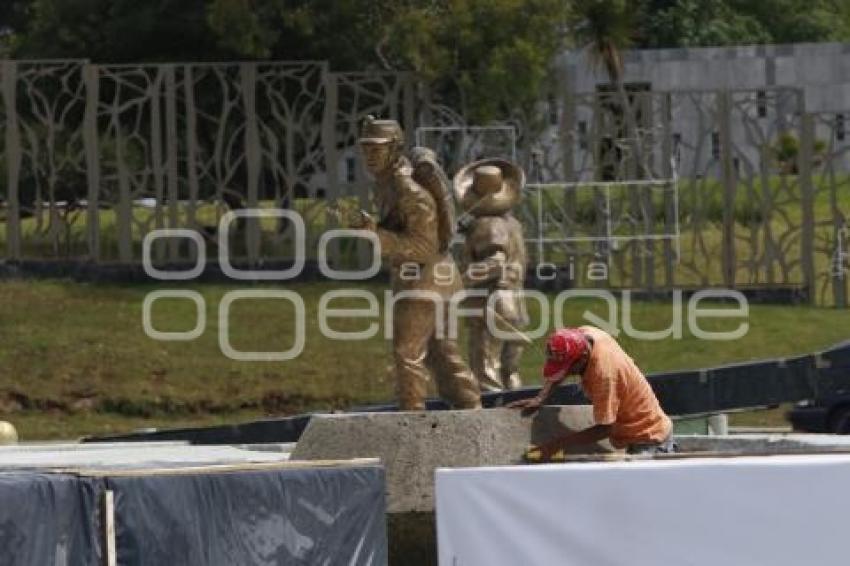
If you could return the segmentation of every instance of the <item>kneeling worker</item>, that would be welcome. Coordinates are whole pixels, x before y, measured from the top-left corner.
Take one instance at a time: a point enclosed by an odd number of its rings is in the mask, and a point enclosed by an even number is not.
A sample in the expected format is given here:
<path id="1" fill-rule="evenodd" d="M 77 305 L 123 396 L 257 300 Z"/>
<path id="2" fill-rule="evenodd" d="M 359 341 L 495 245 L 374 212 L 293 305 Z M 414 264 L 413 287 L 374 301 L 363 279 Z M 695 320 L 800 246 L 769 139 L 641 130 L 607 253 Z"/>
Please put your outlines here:
<path id="1" fill-rule="evenodd" d="M 546 347 L 547 360 L 543 372 L 545 383 L 536 397 L 510 403 L 509 407 L 535 411 L 544 404 L 553 389 L 570 374 L 581 375 L 581 387 L 592 403 L 595 425 L 584 430 L 567 434 L 529 451 L 527 459 L 549 461 L 560 450 L 573 446 L 591 444 L 609 438 L 614 448 L 625 448 L 629 454 L 667 453 L 676 451 L 672 435 L 672 422 L 662 409 L 648 382 L 633 360 L 608 333 L 592 326 L 558 329 L 549 337 Z"/>

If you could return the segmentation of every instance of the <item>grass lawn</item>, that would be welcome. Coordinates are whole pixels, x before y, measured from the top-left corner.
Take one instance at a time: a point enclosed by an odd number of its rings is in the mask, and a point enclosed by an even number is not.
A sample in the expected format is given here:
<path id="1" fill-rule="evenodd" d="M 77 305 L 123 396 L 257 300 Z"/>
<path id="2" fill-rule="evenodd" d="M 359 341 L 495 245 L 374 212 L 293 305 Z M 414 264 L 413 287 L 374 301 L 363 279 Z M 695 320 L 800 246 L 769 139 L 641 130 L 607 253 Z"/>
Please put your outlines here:
<path id="1" fill-rule="evenodd" d="M 66 281 L 9 281 L 0 283 L 0 418 L 14 422 L 24 440 L 71 438 L 79 435 L 133 430 L 137 428 L 216 424 L 318 409 L 342 409 L 354 404 L 392 399 L 393 385 L 387 374 L 390 346 L 381 334 L 364 341 L 340 341 L 321 337 L 317 313 L 320 295 L 340 284 L 325 283 L 278 286 L 301 294 L 306 308 L 305 343 L 303 354 L 287 362 L 247 362 L 230 360 L 221 353 L 218 342 L 218 305 L 224 293 L 241 287 L 209 285 L 196 286 L 206 302 L 207 330 L 195 341 L 165 342 L 149 339 L 142 328 L 142 304 L 146 294 L 161 287 L 80 284 Z M 704 342 L 691 335 L 686 328 L 682 339 L 651 342 L 620 338 L 624 346 L 646 372 L 712 366 L 732 362 L 813 351 L 848 338 L 848 312 L 830 309 L 753 305 L 750 312 L 748 335 L 734 342 Z M 277 351 L 288 349 L 294 341 L 293 307 L 285 301 L 247 300 L 232 304 L 229 340 L 238 350 Z M 159 331 L 187 331 L 195 325 L 195 307 L 189 300 L 164 299 L 153 305 L 153 325 Z M 671 323 L 673 312 L 670 303 L 644 302 L 633 305 L 633 326 L 643 330 L 663 329 Z M 587 299 L 567 302 L 565 323 L 582 324 L 585 309 L 601 315 L 601 304 Z M 529 383 L 537 382 L 543 354 L 540 342 L 523 356 L 523 374 Z M 780 410 L 732 417 L 733 424 L 782 425 Z M 370 320 L 350 318 L 332 321 L 332 328 L 339 331 L 364 330 Z M 706 321 L 706 330 L 732 329 L 739 321 Z M 383 288 L 360 286 L 381 298 Z M 530 311 L 535 324 L 541 314 L 532 302 Z M 363 301 L 352 300 L 348 307 L 363 307 Z M 346 307 L 343 300 L 333 306 Z"/>

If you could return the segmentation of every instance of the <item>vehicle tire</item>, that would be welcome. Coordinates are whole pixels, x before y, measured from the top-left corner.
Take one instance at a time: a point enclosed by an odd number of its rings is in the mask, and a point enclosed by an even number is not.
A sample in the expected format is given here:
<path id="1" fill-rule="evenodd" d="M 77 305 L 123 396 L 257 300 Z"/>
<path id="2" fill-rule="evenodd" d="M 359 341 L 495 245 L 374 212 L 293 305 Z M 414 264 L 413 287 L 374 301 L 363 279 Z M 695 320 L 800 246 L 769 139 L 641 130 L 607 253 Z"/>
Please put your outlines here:
<path id="1" fill-rule="evenodd" d="M 829 418 L 830 432 L 843 435 L 850 434 L 850 407 L 845 406 L 837 409 Z"/>

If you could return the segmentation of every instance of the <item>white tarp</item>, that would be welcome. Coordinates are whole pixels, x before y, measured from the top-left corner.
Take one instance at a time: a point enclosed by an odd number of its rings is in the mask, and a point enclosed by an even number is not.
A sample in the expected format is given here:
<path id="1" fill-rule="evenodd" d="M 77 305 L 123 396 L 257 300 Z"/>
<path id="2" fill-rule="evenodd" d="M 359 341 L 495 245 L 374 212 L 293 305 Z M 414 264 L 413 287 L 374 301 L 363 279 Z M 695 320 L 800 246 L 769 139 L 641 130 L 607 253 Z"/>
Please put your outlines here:
<path id="1" fill-rule="evenodd" d="M 803 564 L 850 564 L 850 541 L 847 537 L 847 511 L 850 507 L 850 455 L 811 455 L 570 464 L 439 470 L 435 473 L 439 566 L 799 566 Z"/>

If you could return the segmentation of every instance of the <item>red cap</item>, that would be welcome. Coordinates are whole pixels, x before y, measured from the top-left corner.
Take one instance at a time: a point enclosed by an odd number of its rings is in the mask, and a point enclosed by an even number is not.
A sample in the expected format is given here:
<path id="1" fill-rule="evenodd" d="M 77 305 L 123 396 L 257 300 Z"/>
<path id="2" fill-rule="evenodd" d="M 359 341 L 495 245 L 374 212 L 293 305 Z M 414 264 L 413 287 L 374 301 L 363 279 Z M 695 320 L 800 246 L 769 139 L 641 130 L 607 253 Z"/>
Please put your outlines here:
<path id="1" fill-rule="evenodd" d="M 543 373 L 544 380 L 557 381 L 563 378 L 575 363 L 580 360 L 587 349 L 588 344 L 583 332 L 576 328 L 563 328 L 555 331 L 547 340 L 546 349 L 547 360 L 544 366 Z"/>

